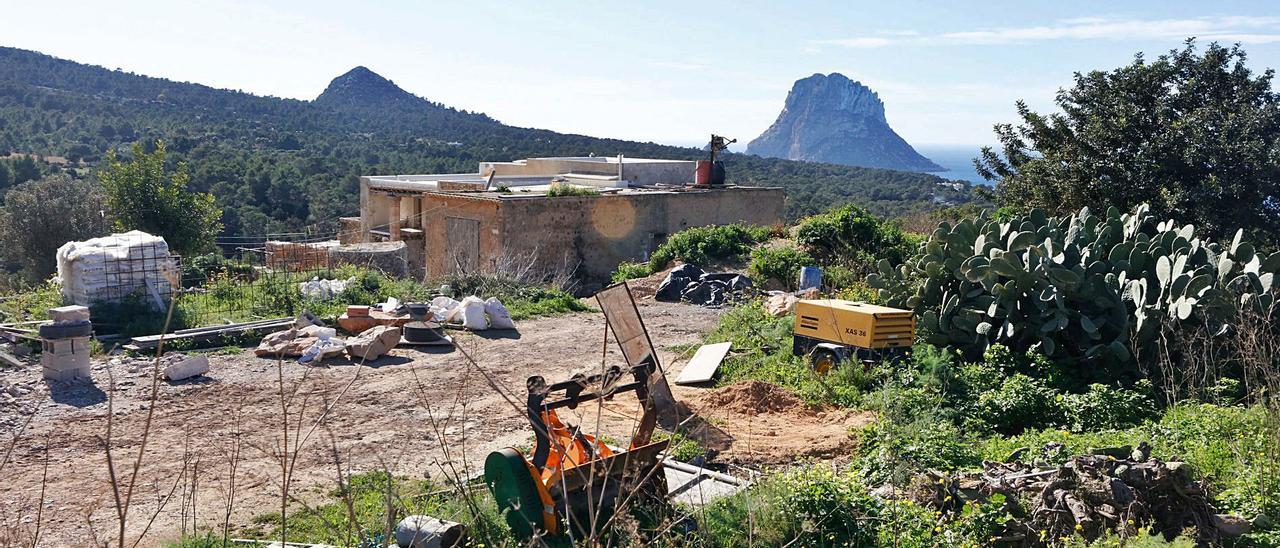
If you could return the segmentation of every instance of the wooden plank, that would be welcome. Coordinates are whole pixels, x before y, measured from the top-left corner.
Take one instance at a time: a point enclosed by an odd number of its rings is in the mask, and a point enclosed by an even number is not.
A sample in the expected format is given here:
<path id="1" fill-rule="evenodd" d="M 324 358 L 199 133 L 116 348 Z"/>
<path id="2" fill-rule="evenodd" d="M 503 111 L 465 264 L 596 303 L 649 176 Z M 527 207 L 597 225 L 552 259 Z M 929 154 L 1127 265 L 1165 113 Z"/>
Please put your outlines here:
<path id="1" fill-rule="evenodd" d="M 678 385 L 684 385 L 704 383 L 712 380 L 731 346 L 731 341 L 701 346 L 682 370 L 675 382 Z"/>
<path id="2" fill-rule="evenodd" d="M 161 340 L 162 338 L 166 340 L 204 334 L 219 334 L 232 330 L 275 326 L 282 323 L 292 323 L 293 318 L 279 318 L 257 321 L 179 330 L 168 334 L 133 337 L 131 342 L 152 342 Z"/>
<path id="3" fill-rule="evenodd" d="M 25 364 L 21 361 L 7 352 L 0 351 L 0 362 L 16 368 L 22 368 Z"/>
<path id="4" fill-rule="evenodd" d="M 126 349 L 149 349 L 158 347 L 161 340 L 169 341 L 180 340 L 194 340 L 209 339 L 228 334 L 237 334 L 252 331 L 286 327 L 293 323 L 294 318 L 283 318 L 278 320 L 228 325 L 195 332 L 179 333 L 133 338 Z"/>

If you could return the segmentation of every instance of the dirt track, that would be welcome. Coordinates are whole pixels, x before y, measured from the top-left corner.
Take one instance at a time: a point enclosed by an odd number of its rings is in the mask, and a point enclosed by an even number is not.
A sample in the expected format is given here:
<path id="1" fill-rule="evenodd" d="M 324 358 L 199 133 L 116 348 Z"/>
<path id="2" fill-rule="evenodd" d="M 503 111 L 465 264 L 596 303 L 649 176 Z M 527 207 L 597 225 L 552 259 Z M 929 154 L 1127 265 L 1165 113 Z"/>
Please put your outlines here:
<path id="1" fill-rule="evenodd" d="M 331 406 L 331 412 L 298 453 L 292 492 L 335 483 L 334 446 L 344 466 L 355 472 L 383 469 L 408 477 L 437 477 L 463 467 L 475 471 L 488 452 L 504 446 L 526 446 L 531 434 L 523 413 L 490 386 L 485 374 L 467 365 L 464 350 L 517 405 L 523 405 L 525 378 L 536 373 L 552 379 L 601 367 L 604 319 L 597 312 L 521 322 L 519 336 L 456 334 L 462 351 L 399 349 L 364 368 L 342 363 L 315 367 L 258 358 L 247 352 L 211 355 L 212 372 L 192 382 L 161 383 L 146 453 L 137 481 L 127 537 L 136 539 L 162 499 L 174 491 L 140 545 L 155 545 L 178 536 L 190 522 L 191 504 L 182 504 L 191 470 L 199 459 L 194 510 L 201 529 L 221 523 L 233 448 L 240 444 L 232 524 L 247 524 L 252 517 L 278 509 L 281 472 L 276 457 L 284 432 L 279 381 L 296 394 L 290 405 L 290 446 Z M 0 545 L 34 528 L 47 442 L 49 460 L 41 545 L 90 545 L 115 536 L 116 519 L 103 442 L 106 436 L 109 377 L 116 377 L 112 441 L 117 470 L 127 473 L 136 455 L 146 418 L 151 370 L 95 364 L 93 381 L 54 385 L 20 440 L 0 482 Z M 865 422 L 866 416 L 852 413 L 810 412 L 749 416 L 698 404 L 705 390 L 677 388 L 677 399 L 691 404 L 711 433 L 704 437 L 727 461 L 753 465 L 786 464 L 800 457 L 830 458 L 850 449 L 849 428 Z M 641 312 L 670 375 L 676 374 L 685 362 L 672 348 L 695 343 L 714 323 L 718 311 L 650 301 L 641 302 Z M 633 422 L 629 404 L 611 401 L 602 421 L 604 433 L 624 440 Z M 0 406 L 0 456 L 23 419 L 19 405 Z M 21 372 L 6 370 L 0 376 L 32 383 L 40 368 L 34 365 Z M 621 363 L 621 356 L 611 339 L 604 360 L 611 365 Z M 566 416 L 585 425 L 595 423 L 591 412 Z"/>

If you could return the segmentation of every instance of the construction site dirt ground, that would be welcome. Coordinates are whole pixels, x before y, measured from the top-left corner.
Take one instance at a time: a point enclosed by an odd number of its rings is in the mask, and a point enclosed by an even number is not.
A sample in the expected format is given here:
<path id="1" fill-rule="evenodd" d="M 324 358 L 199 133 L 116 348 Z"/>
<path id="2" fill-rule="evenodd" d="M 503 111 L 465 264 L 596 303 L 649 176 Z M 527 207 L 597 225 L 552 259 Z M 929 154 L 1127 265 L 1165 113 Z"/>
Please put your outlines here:
<path id="1" fill-rule="evenodd" d="M 388 470 L 399 477 L 443 479 L 446 475 L 477 473 L 488 452 L 507 446 L 528 447 L 533 436 L 523 411 L 526 378 L 536 374 L 554 380 L 624 362 L 612 338 L 606 342 L 603 315 L 589 312 L 519 322 L 519 332 L 454 333 L 460 349 L 403 347 L 361 368 L 341 360 L 315 367 L 254 357 L 250 349 L 210 353 L 211 371 L 205 376 L 174 383 L 161 381 L 128 521 L 130 542 L 143 532 L 162 499 L 169 498 L 140 545 L 157 545 L 190 530 L 191 503 L 182 504 L 180 492 L 192 489 L 188 470 L 195 468 L 195 516 L 200 528 L 220 528 L 233 463 L 236 468 L 232 524 L 246 525 L 259 515 L 278 511 L 281 473 L 279 454 L 287 434 L 290 452 L 299 444 L 291 491 L 304 499 L 335 486 L 335 447 L 344 468 L 354 472 Z M 115 378 L 110 441 L 118 474 L 131 475 L 148 416 L 152 372 L 146 367 L 110 366 L 105 359 L 94 361 L 93 382 L 55 384 L 29 395 L 42 403 L 18 440 L 0 482 L 0 531 L 33 531 L 42 489 L 45 501 L 41 515 L 41 545 L 90 545 L 115 535 L 117 523 L 105 452 L 108 435 L 108 385 Z M 869 420 L 868 413 L 810 408 L 773 387 L 747 384 L 717 389 L 675 387 L 675 397 L 696 415 L 683 424 L 717 454 L 714 460 L 759 469 L 803 460 L 846 457 L 853 450 L 853 430 Z M 718 317 L 718 310 L 641 299 L 640 312 L 672 380 Z M 637 417 L 634 398 L 627 396 L 562 414 L 563 418 L 616 440 L 627 440 Z M 0 374 L 31 382 L 40 372 L 36 364 L 21 371 L 3 370 Z M 20 426 L 27 419 L 10 406 L 0 406 L 5 424 Z M 0 438 L 2 456 L 19 428 L 6 426 Z M 289 394 L 287 427 L 282 409 L 281 382 Z M 471 367 L 463 352 L 479 365 Z"/>

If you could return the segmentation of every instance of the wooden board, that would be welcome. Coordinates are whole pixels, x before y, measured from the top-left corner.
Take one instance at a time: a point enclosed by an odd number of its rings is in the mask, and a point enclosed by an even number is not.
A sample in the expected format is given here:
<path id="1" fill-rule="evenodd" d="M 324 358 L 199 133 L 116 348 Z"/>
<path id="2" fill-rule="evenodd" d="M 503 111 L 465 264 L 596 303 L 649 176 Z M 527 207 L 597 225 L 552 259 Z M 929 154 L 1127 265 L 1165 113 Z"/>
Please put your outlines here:
<path id="1" fill-rule="evenodd" d="M 633 367 L 639 365 L 646 357 L 653 356 L 656 362 L 657 356 L 627 285 L 623 282 L 609 287 L 597 293 L 595 297 L 618 344 L 628 364 Z"/>
<path id="2" fill-rule="evenodd" d="M 675 383 L 679 385 L 697 384 L 711 381 L 731 346 L 731 341 L 701 346 L 682 370 Z"/>

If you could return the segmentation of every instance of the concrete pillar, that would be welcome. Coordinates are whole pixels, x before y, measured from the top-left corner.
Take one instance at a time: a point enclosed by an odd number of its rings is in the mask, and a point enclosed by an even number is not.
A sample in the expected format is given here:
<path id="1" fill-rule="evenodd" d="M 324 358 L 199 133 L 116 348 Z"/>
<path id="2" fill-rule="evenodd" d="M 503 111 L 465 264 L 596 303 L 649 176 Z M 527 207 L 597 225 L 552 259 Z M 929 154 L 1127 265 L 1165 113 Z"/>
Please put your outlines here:
<path id="1" fill-rule="evenodd" d="M 394 195 L 389 197 L 389 227 L 390 241 L 399 241 L 401 238 L 401 229 L 402 223 L 400 211 L 401 211 L 401 201 L 399 197 Z"/>
<path id="2" fill-rule="evenodd" d="M 361 176 L 360 183 L 360 233 L 357 240 L 365 243 L 372 242 L 370 230 L 372 229 L 371 194 L 369 190 L 369 182 L 367 178 Z"/>

